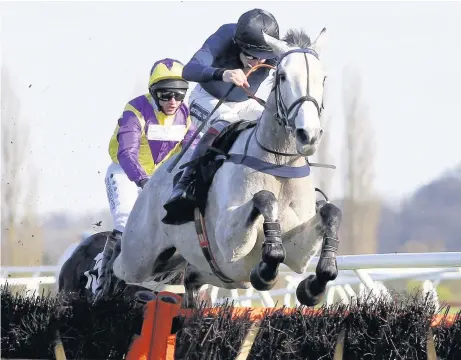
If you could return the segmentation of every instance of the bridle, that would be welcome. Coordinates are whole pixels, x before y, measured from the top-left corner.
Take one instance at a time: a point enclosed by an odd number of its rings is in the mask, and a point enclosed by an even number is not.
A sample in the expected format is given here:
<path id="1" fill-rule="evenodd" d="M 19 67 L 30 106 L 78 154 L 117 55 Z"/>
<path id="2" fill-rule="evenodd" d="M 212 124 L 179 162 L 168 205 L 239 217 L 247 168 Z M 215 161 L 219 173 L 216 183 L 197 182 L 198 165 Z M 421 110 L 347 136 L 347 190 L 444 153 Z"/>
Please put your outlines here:
<path id="1" fill-rule="evenodd" d="M 264 101 L 260 99 L 246 89 L 242 87 L 249 97 L 255 100 L 267 110 L 273 112 L 273 115 L 279 125 L 284 126 L 286 131 L 289 133 L 293 133 L 295 129 L 295 124 L 294 122 L 300 108 L 304 102 L 312 102 L 316 108 L 320 118 L 323 108 L 323 100 L 320 106 L 316 99 L 310 95 L 309 78 L 309 64 L 307 54 L 310 54 L 319 59 L 318 54 L 312 49 L 306 48 L 308 49 L 293 49 L 286 52 L 278 59 L 277 66 L 262 64 L 257 65 L 248 72 L 247 77 L 259 68 L 263 67 L 276 70 L 275 75 L 275 80 L 271 92 L 275 92 L 275 101 L 276 107 L 275 112 L 271 110 Z M 282 80 L 282 75 L 279 71 L 278 66 L 284 58 L 293 53 L 304 53 L 307 74 L 306 89 L 306 95 L 302 96 L 294 101 L 290 106 L 286 105 L 281 94 L 279 85 Z M 280 156 L 299 157 L 299 153 L 284 153 L 273 150 L 266 147 L 259 141 L 257 134 L 259 126 L 259 121 L 249 138 L 249 139 L 254 135 L 258 146 L 265 151 Z M 316 164 L 309 163 L 311 164 L 309 165 L 335 168 L 331 165 Z M 325 82 L 326 76 L 323 81 Z"/>
<path id="2" fill-rule="evenodd" d="M 318 55 L 313 49 L 293 49 L 283 54 L 277 63 L 280 64 L 283 59 L 290 54 L 295 53 L 304 53 L 307 74 L 306 89 L 306 95 L 301 97 L 296 100 L 288 107 L 285 104 L 281 95 L 279 86 L 282 74 L 280 74 L 278 69 L 276 70 L 274 86 L 270 91 L 275 91 L 276 103 L 276 119 L 280 125 L 283 125 L 289 131 L 293 131 L 294 127 L 294 120 L 301 106 L 305 102 L 312 102 L 315 106 L 320 117 L 323 107 L 318 104 L 317 100 L 310 95 L 309 78 L 309 63 L 307 58 L 307 54 L 313 55 L 318 59 Z M 295 111 L 290 119 L 289 116 L 293 110 Z"/>

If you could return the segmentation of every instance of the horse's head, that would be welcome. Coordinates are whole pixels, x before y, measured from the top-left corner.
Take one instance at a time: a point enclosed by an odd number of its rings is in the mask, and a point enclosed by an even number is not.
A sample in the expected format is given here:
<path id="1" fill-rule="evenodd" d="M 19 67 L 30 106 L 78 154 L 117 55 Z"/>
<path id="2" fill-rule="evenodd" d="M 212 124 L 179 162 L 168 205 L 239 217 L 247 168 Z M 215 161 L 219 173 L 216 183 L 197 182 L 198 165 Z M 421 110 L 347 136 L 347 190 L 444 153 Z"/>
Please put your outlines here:
<path id="1" fill-rule="evenodd" d="M 323 96 L 325 73 L 320 60 L 321 49 L 325 39 L 326 29 L 324 28 L 312 45 L 308 36 L 303 32 L 290 30 L 282 41 L 263 33 L 266 41 L 278 55 L 279 61 L 276 68 L 273 91 L 278 122 L 293 133 L 296 139 L 296 148 L 299 155 L 308 156 L 314 154 L 321 140 L 323 133 L 320 121 L 320 117 L 323 103 Z"/>

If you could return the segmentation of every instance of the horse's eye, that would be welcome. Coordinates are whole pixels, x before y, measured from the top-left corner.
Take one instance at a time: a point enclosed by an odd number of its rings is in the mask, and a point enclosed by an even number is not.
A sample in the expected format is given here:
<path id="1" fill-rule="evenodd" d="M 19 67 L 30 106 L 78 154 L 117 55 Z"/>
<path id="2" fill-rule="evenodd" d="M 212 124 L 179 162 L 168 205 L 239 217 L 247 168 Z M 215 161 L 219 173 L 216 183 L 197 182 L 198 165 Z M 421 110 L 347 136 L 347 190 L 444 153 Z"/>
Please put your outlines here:
<path id="1" fill-rule="evenodd" d="M 279 75 L 281 81 L 285 81 L 286 79 L 286 74 L 282 73 Z"/>

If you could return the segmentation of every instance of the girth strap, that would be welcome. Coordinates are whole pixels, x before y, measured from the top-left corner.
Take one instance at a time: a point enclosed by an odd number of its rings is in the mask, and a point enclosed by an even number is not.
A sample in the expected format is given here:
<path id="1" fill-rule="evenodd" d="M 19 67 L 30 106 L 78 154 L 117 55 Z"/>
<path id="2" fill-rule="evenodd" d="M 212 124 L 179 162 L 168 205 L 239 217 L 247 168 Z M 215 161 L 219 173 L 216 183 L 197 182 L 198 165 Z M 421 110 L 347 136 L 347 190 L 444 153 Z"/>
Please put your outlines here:
<path id="1" fill-rule="evenodd" d="M 209 242 L 206 230 L 205 222 L 200 210 L 197 206 L 194 211 L 195 228 L 198 236 L 199 244 L 206 259 L 212 271 L 219 279 L 225 283 L 233 283 L 234 281 L 223 274 L 218 265 L 211 251 Z"/>

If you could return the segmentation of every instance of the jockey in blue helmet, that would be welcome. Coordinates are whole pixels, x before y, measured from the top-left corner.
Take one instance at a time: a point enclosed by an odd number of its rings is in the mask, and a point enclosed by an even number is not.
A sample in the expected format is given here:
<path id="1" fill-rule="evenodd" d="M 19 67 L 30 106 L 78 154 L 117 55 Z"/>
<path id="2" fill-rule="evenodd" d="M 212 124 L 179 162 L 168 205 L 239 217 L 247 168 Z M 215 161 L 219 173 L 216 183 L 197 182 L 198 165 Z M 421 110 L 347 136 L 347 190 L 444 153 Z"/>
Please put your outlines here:
<path id="1" fill-rule="evenodd" d="M 242 14 L 237 22 L 223 25 L 205 41 L 202 46 L 185 66 L 183 72 L 184 79 L 199 83 L 190 95 L 189 102 L 192 120 L 197 127 L 210 113 L 219 101 L 229 90 L 232 85 L 243 86 L 255 92 L 269 75 L 269 71 L 266 67 L 258 69 L 247 79 L 245 73 L 252 67 L 261 63 L 275 65 L 277 60 L 276 55 L 264 39 L 263 32 L 279 40 L 279 26 L 274 16 L 265 10 L 253 9 Z M 253 99 L 249 98 L 242 88 L 236 87 L 231 92 L 226 99 L 214 113 L 208 124 L 209 127 L 202 137 L 190 160 L 195 159 L 202 155 L 225 126 L 240 119 L 254 120 L 260 117 L 264 108 Z M 167 215 L 162 221 L 167 224 L 181 224 L 187 221 L 181 217 L 181 209 L 188 209 L 193 203 L 187 197 L 186 190 L 191 181 L 192 167 L 187 167 L 184 171 L 181 178 L 174 188 L 170 197 L 164 205 Z"/>

